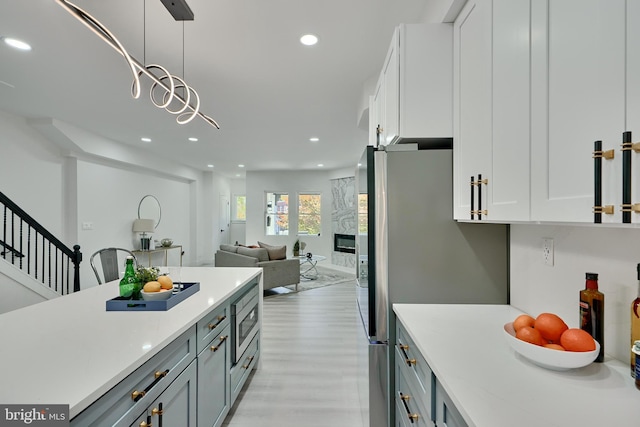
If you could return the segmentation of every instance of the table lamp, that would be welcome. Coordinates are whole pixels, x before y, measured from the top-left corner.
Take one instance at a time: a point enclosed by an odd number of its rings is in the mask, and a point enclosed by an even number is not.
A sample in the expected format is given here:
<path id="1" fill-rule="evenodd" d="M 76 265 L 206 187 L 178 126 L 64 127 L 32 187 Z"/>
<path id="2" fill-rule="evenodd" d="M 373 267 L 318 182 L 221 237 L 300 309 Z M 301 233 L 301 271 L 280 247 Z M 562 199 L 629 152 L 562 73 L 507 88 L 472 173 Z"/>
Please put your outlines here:
<path id="1" fill-rule="evenodd" d="M 152 233 L 154 230 L 154 221 L 151 219 L 135 219 L 133 223 L 133 232 L 142 233 L 141 242 L 141 250 L 150 250 L 150 238 L 146 237 L 147 233 Z"/>

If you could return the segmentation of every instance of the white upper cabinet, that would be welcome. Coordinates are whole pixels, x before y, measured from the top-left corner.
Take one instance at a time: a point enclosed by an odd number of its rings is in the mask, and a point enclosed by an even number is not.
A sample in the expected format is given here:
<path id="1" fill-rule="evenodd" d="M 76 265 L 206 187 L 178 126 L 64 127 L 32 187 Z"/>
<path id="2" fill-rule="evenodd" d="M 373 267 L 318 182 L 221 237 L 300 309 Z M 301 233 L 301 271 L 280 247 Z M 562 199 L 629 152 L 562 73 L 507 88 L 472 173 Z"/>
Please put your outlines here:
<path id="1" fill-rule="evenodd" d="M 395 30 L 389 50 L 385 59 L 374 97 L 373 104 L 377 106 L 377 118 L 370 114 L 370 123 L 373 130 L 381 128 L 379 143 L 385 145 L 401 142 L 417 141 L 426 138 L 452 137 L 452 26 L 448 24 L 402 24 Z"/>
<path id="2" fill-rule="evenodd" d="M 467 2 L 454 24 L 454 190 L 454 217 L 461 220 L 478 219 L 503 222 L 529 220 L 529 136 L 530 132 L 529 109 L 530 104 L 529 91 L 530 72 L 529 45 L 530 32 L 529 15 L 530 0 L 476 0 Z"/>
<path id="3" fill-rule="evenodd" d="M 531 219 L 537 221 L 593 222 L 594 188 L 594 161 L 592 157 L 594 141 L 602 140 L 604 149 L 615 149 L 615 159 L 603 161 L 603 205 L 615 205 L 615 215 L 603 215 L 603 222 L 620 222 L 619 206 L 621 202 L 621 157 L 620 147 L 625 126 L 625 0 L 566 0 L 560 1 L 532 0 L 532 14 L 531 147 Z M 630 2 L 630 8 L 637 8 L 637 1 Z M 628 48 L 638 50 L 638 43 Z"/>
<path id="4" fill-rule="evenodd" d="M 625 129 L 632 132 L 633 142 L 640 141 L 640 24 L 640 1 L 635 0 L 633 1 L 627 1 L 627 14 L 626 27 L 627 31 L 626 74 L 626 118 Z M 640 204 L 640 153 L 633 150 L 631 154 L 632 160 L 631 187 L 632 193 L 631 204 Z M 631 215 L 631 219 L 633 223 L 640 223 L 640 212 L 634 211 Z"/>

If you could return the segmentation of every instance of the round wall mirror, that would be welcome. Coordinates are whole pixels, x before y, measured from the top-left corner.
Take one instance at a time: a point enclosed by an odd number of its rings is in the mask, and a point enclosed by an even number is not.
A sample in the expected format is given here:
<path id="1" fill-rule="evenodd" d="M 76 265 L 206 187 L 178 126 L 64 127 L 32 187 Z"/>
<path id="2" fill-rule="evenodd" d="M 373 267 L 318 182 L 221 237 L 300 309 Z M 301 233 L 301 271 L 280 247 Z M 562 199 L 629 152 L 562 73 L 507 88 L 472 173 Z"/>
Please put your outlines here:
<path id="1" fill-rule="evenodd" d="M 154 222 L 154 228 L 157 228 L 160 222 L 161 218 L 161 208 L 160 204 L 158 200 L 155 196 L 151 195 L 145 195 L 139 203 L 138 210 L 138 219 L 152 219 Z"/>

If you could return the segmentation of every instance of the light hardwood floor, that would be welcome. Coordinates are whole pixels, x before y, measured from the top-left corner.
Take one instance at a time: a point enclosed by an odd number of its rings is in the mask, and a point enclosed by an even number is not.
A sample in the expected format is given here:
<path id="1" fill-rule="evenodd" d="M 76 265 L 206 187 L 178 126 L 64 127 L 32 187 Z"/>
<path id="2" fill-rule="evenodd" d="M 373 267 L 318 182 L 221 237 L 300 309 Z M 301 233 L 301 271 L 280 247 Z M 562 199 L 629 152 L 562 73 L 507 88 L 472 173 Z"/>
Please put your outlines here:
<path id="1" fill-rule="evenodd" d="M 362 342 L 364 335 L 357 311 L 354 281 L 301 292 L 264 298 L 261 358 L 261 368 L 255 371 L 222 426 L 233 427 L 364 427 L 369 421 L 363 419 L 366 403 L 361 405 L 359 389 L 366 389 L 366 369 L 362 369 Z"/>

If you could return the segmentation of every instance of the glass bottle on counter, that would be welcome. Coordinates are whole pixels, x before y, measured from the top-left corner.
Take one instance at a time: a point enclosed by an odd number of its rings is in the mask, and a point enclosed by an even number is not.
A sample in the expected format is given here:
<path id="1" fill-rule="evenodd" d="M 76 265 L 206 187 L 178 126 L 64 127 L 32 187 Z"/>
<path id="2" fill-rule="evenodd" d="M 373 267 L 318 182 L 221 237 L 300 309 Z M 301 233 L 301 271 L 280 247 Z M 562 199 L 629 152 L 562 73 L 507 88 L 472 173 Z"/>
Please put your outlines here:
<path id="1" fill-rule="evenodd" d="M 600 351 L 594 362 L 604 362 L 604 294 L 598 290 L 598 273 L 586 273 L 586 282 L 585 289 L 580 292 L 580 300 L 579 304 L 580 312 L 580 327 L 591 335 L 600 345 Z"/>
<path id="2" fill-rule="evenodd" d="M 631 320 L 630 325 L 631 343 L 632 347 L 636 341 L 640 340 L 640 262 L 637 266 L 637 273 L 638 285 L 637 296 L 631 305 Z M 635 368 L 636 364 L 635 360 L 636 356 L 632 350 L 630 361 L 631 375 L 634 379 L 636 377 Z"/>
<path id="3" fill-rule="evenodd" d="M 133 256 L 128 256 L 126 260 L 125 272 L 119 284 L 119 290 L 120 296 L 124 298 L 136 300 L 140 299 L 141 283 L 136 279 L 136 274 L 133 263 Z"/>
<path id="4" fill-rule="evenodd" d="M 636 388 L 640 390 L 640 357 L 637 357 L 636 360 L 636 364 L 634 368 L 634 376 Z M 634 342 L 634 344 L 631 348 L 631 352 L 635 355 L 640 356 L 640 340 Z"/>

